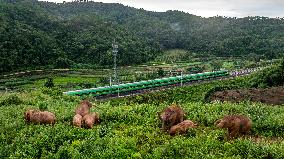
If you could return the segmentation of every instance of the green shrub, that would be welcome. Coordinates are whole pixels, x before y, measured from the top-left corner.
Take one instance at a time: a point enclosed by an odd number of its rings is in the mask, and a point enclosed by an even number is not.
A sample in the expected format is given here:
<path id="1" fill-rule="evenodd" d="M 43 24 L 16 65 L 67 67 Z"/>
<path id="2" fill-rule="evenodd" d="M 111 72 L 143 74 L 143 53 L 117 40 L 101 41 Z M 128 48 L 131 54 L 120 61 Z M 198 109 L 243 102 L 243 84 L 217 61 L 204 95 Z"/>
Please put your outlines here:
<path id="1" fill-rule="evenodd" d="M 250 81 L 252 87 L 259 87 L 263 88 L 267 87 L 278 86 L 284 85 L 284 59 L 277 65 L 275 65 L 270 67 L 263 70 L 259 73 L 254 76 Z"/>
<path id="2" fill-rule="evenodd" d="M 50 88 L 54 87 L 53 79 L 52 78 L 48 78 L 44 85 L 45 87 Z"/>
<path id="3" fill-rule="evenodd" d="M 73 64 L 74 66 L 74 62 L 71 60 L 67 58 L 58 57 L 60 58 L 56 59 L 56 60 L 54 64 L 55 68 L 70 68 Z"/>
<path id="4" fill-rule="evenodd" d="M 189 74 L 194 74 L 203 72 L 204 68 L 203 68 L 199 66 L 191 66 L 193 67 L 189 67 L 187 70 Z"/>
<path id="5" fill-rule="evenodd" d="M 161 68 L 159 68 L 157 72 L 158 77 L 160 77 L 160 78 L 165 76 L 165 71 Z"/>
<path id="6" fill-rule="evenodd" d="M 43 111 L 46 110 L 48 110 L 48 104 L 45 102 L 40 102 L 37 104 L 39 109 Z"/>
<path id="7" fill-rule="evenodd" d="M 7 98 L 0 102 L 0 106 L 14 105 L 18 105 L 23 103 L 23 100 L 19 98 L 16 94 L 12 94 L 7 97 Z"/>
<path id="8" fill-rule="evenodd" d="M 137 102 L 118 102 L 114 105 L 112 102 L 96 103 L 96 107 L 91 107 L 91 112 L 98 112 L 100 115 L 101 123 L 95 126 L 91 129 L 81 129 L 72 126 L 72 119 L 74 115 L 74 111 L 80 100 L 79 97 L 75 97 L 57 94 L 58 90 L 43 88 L 40 90 L 28 92 L 23 92 L 17 96 L 24 98 L 26 102 L 22 102 L 19 106 L 9 105 L 0 108 L 0 123 L 1 127 L 0 132 L 0 158 L 117 158 L 280 158 L 284 158 L 284 144 L 283 140 L 284 132 L 284 106 L 270 106 L 259 103 L 243 102 L 239 103 L 219 102 L 205 103 L 201 100 L 209 89 L 223 88 L 230 85 L 237 85 L 234 81 L 227 82 L 223 81 L 223 85 L 218 82 L 201 86 L 195 86 L 172 90 L 166 92 L 149 95 L 134 97 Z M 175 102 L 179 103 L 186 113 L 186 118 L 198 123 L 198 128 L 189 130 L 186 134 L 182 135 L 172 136 L 160 131 L 161 122 L 156 114 L 168 106 L 171 102 Z M 253 122 L 253 128 L 248 138 L 241 138 L 230 141 L 225 140 L 226 130 L 215 127 L 214 122 L 219 119 L 228 114 L 242 114 L 250 117 Z M 23 112 L 32 107 L 38 107 L 47 108 L 56 115 L 57 121 L 54 126 L 47 125 L 25 124 L 23 117 Z M 3 94 L 2 101 L 16 94 Z"/>
<path id="9" fill-rule="evenodd" d="M 62 96 L 63 94 L 62 90 L 61 89 L 57 87 L 51 88 L 47 88 L 43 87 L 42 89 L 41 87 L 41 92 L 45 94 L 49 95 L 53 97 L 57 97 L 57 98 Z"/>

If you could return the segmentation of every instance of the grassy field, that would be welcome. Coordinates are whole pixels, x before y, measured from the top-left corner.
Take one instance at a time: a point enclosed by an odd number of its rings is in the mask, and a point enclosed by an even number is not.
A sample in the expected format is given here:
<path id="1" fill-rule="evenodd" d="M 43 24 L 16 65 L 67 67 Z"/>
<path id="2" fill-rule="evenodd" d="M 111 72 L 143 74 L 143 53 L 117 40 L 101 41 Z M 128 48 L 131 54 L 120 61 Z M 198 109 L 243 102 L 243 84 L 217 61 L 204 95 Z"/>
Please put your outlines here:
<path id="1" fill-rule="evenodd" d="M 0 97 L 0 123 L 1 127 L 0 132 L 0 158 L 280 158 L 284 158 L 284 106 L 271 106 L 259 103 L 255 103 L 245 102 L 236 104 L 215 102 L 211 103 L 198 102 L 197 97 L 202 99 L 202 95 L 196 95 L 196 101 L 185 100 L 179 102 L 181 106 L 187 113 L 187 118 L 199 124 L 198 128 L 194 130 L 190 130 L 187 134 L 173 137 L 166 134 L 160 131 L 161 123 L 156 115 L 172 102 L 177 102 L 179 101 L 171 101 L 147 103 L 133 103 L 121 102 L 117 105 L 110 102 L 99 103 L 93 100 L 96 106 L 91 109 L 92 112 L 99 112 L 101 117 L 101 123 L 90 130 L 76 128 L 71 125 L 71 121 L 74 115 L 74 109 L 81 100 L 77 97 L 63 96 L 59 90 L 52 90 L 45 88 L 39 90 L 17 93 L 2 93 Z M 228 114 L 243 114 L 249 116 L 253 122 L 253 127 L 249 137 L 228 141 L 224 140 L 225 131 L 217 128 L 213 125 L 214 121 Z M 56 114 L 57 122 L 54 126 L 34 125 L 26 125 L 23 118 L 24 111 L 31 108 L 45 108 Z"/>

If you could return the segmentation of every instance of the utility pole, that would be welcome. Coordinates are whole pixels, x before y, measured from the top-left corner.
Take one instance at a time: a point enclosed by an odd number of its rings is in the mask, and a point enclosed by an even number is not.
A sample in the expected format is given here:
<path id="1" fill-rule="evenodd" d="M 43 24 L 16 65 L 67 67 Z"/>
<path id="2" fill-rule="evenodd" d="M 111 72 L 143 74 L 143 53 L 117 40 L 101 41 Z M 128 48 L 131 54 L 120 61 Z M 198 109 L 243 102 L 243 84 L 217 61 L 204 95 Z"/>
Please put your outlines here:
<path id="1" fill-rule="evenodd" d="M 112 45 L 113 51 L 114 65 L 114 69 L 113 67 L 114 71 L 114 84 L 119 84 L 117 70 L 117 60 L 118 46 L 114 38 L 114 41 Z"/>
<path id="2" fill-rule="evenodd" d="M 183 84 L 182 82 L 183 78 L 183 74 L 181 70 L 181 87 Z"/>

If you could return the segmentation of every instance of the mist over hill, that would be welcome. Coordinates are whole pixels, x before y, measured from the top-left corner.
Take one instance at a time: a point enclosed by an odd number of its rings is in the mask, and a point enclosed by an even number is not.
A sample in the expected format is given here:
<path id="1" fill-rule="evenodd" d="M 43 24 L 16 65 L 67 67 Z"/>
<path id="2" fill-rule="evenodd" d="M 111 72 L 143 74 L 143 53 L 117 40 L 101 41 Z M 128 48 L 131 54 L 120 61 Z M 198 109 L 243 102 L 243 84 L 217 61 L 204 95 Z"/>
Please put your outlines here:
<path id="1" fill-rule="evenodd" d="M 147 62 L 162 54 L 164 50 L 173 49 L 182 49 L 197 53 L 201 56 L 240 57 L 259 57 L 269 59 L 283 56 L 284 52 L 284 18 L 250 17 L 243 18 L 221 17 L 204 18 L 179 11 L 155 12 L 148 11 L 125 6 L 121 4 L 108 4 L 96 2 L 88 2 L 80 3 L 76 2 L 60 4 L 45 2 L 13 0 L 14 1 L 0 2 L 0 71 L 1 73 L 19 70 L 41 68 L 59 68 L 82 67 L 90 65 L 107 67 L 112 64 L 112 49 L 111 44 L 115 38 L 119 46 L 119 65 L 129 65 Z"/>

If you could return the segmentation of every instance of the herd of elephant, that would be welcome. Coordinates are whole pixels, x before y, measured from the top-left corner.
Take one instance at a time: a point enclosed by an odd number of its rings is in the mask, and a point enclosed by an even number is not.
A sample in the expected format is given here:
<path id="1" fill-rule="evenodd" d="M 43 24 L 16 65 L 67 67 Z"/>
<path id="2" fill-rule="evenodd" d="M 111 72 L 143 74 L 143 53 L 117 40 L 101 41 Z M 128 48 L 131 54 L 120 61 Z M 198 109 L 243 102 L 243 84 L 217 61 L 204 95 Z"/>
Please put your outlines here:
<path id="1" fill-rule="evenodd" d="M 189 129 L 196 128 L 198 127 L 198 124 L 190 120 L 184 120 L 185 116 L 186 116 L 184 111 L 180 107 L 175 104 L 173 104 L 165 109 L 161 112 L 159 117 L 162 122 L 162 130 L 169 133 L 171 135 L 182 134 L 186 133 Z M 252 126 L 252 122 L 250 118 L 246 116 L 242 115 L 227 115 L 221 119 L 218 120 L 213 124 L 220 128 L 223 128 L 228 130 L 227 137 L 227 139 L 232 139 L 243 135 L 247 135 L 249 132 Z"/>
<path id="2" fill-rule="evenodd" d="M 95 112 L 91 113 L 90 110 L 91 106 L 92 108 L 92 103 L 86 100 L 83 100 L 76 109 L 75 111 L 75 115 L 73 118 L 72 124 L 76 127 L 92 128 L 94 124 L 98 124 L 99 122 L 99 114 Z M 25 121 L 28 123 L 43 124 L 49 124 L 54 125 L 56 121 L 56 118 L 54 114 L 48 111 L 43 111 L 31 109 L 29 110 L 28 110 L 24 113 L 25 119 Z"/>
<path id="3" fill-rule="evenodd" d="M 184 120 L 186 116 L 185 113 L 179 105 L 173 104 L 164 109 L 159 115 L 159 117 L 162 123 L 162 131 L 170 134 L 171 135 L 184 134 L 190 129 L 197 128 L 198 124 L 190 120 Z M 246 116 L 242 115 L 227 115 L 221 119 L 218 120 L 213 124 L 220 128 L 228 129 L 227 138 L 232 139 L 238 137 L 242 135 L 247 135 L 252 127 L 252 123 L 251 119 Z M 96 112 L 90 112 L 90 108 L 92 107 L 92 103 L 86 100 L 82 100 L 75 110 L 75 115 L 72 121 L 72 125 L 79 128 L 84 128 L 91 129 L 95 124 L 99 124 L 100 120 L 99 114 Z M 50 112 L 31 109 L 24 113 L 26 123 L 45 124 L 49 124 L 54 125 L 56 121 L 55 114 Z"/>

